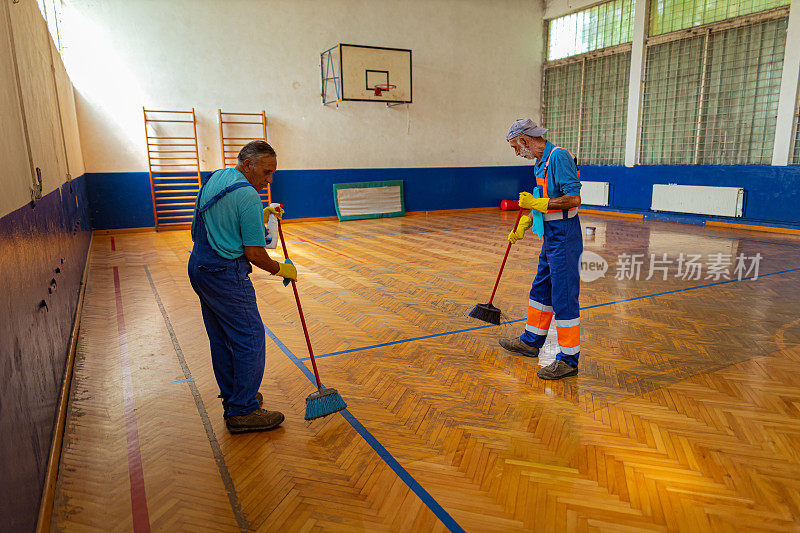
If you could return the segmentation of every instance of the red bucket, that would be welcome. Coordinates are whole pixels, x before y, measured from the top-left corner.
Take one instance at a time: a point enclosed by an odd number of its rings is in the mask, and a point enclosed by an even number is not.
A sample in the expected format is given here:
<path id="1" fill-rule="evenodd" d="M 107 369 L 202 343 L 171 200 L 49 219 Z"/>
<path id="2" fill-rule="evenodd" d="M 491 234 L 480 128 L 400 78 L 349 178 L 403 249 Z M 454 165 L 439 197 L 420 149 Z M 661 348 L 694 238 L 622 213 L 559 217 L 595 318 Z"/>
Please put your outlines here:
<path id="1" fill-rule="evenodd" d="M 505 199 L 501 201 L 500 207 L 502 211 L 506 211 L 511 210 L 519 210 L 519 204 L 517 200 L 509 200 Z"/>

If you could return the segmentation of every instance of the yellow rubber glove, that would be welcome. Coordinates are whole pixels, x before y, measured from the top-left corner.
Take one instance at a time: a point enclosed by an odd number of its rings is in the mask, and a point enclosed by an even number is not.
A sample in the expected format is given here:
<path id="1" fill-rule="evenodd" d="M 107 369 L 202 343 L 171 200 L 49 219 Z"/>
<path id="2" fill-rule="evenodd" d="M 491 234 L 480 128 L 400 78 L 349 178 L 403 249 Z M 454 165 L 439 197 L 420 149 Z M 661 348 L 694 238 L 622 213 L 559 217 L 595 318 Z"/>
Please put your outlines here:
<path id="1" fill-rule="evenodd" d="M 279 263 L 279 270 L 274 275 L 283 277 L 283 278 L 292 280 L 296 281 L 298 276 L 296 267 L 288 260 L 283 263 Z"/>
<path id="2" fill-rule="evenodd" d="M 517 225 L 516 229 L 509 234 L 508 239 L 512 244 L 516 243 L 519 240 L 523 239 L 525 231 L 531 228 L 532 224 L 532 219 L 527 216 L 522 216 Z"/>
<path id="3" fill-rule="evenodd" d="M 286 211 L 281 207 L 275 208 L 268 206 L 263 209 L 263 218 L 265 225 L 268 221 L 268 218 L 270 214 L 274 215 L 278 220 L 282 220 L 282 216 Z"/>
<path id="4" fill-rule="evenodd" d="M 519 195 L 519 207 L 523 209 L 533 209 L 545 213 L 547 212 L 549 204 L 549 198 L 536 198 L 531 194 L 527 192 L 521 192 Z"/>

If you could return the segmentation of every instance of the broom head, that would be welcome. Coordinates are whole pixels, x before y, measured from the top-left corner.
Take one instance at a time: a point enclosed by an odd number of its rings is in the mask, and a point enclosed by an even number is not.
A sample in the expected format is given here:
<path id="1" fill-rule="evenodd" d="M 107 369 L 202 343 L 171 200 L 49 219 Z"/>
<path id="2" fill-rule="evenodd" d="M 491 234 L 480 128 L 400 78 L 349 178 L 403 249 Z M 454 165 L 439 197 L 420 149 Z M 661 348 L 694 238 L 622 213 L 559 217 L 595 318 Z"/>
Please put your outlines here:
<path id="1" fill-rule="evenodd" d="M 322 387 L 315 392 L 309 395 L 306 399 L 306 407 L 305 420 L 311 420 L 327 416 L 347 408 L 346 404 L 336 389 Z"/>
<path id="2" fill-rule="evenodd" d="M 501 310 L 490 303 L 486 304 L 478 304 L 470 311 L 469 316 L 492 324 L 499 325 L 501 317 Z"/>

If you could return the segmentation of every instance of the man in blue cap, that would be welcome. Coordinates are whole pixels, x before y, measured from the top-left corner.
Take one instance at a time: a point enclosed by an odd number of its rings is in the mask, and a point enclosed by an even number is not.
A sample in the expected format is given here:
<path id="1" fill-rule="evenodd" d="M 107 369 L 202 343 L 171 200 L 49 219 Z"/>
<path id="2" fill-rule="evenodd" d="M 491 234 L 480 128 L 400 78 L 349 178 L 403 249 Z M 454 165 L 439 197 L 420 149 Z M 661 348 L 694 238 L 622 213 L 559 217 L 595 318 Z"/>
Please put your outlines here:
<path id="1" fill-rule="evenodd" d="M 580 320 L 579 315 L 580 259 L 583 249 L 581 229 L 577 209 L 580 204 L 580 184 L 576 158 L 564 148 L 558 147 L 542 137 L 548 130 L 527 119 L 519 119 L 512 124 L 506 138 L 518 157 L 535 160 L 534 173 L 537 184 L 542 190 L 542 198 L 537 198 L 528 192 L 519 192 L 519 204 L 521 209 L 534 209 L 542 213 L 544 218 L 544 238 L 538 264 L 538 269 L 530 292 L 527 319 L 524 333 L 518 338 L 503 338 L 498 341 L 505 350 L 536 358 L 544 343 L 554 314 L 560 352 L 553 363 L 540 369 L 537 374 L 541 379 L 556 380 L 577 374 L 580 351 Z M 515 229 L 507 238 L 513 243 L 523 238 L 525 231 L 533 225 L 530 217 L 524 215 Z"/>
<path id="2" fill-rule="evenodd" d="M 275 275 L 296 280 L 298 272 L 290 262 L 280 263 L 270 258 L 265 247 L 266 241 L 264 219 L 268 210 L 280 218 L 283 210 L 263 209 L 258 191 L 271 182 L 277 163 L 275 150 L 265 141 L 253 141 L 244 146 L 239 153 L 237 166 L 216 171 L 204 181 L 197 197 L 191 230 L 194 244 L 188 265 L 189 279 L 200 300 L 203 319 L 210 343 L 213 370 L 219 386 L 228 430 L 233 433 L 268 430 L 277 426 L 285 419 L 283 413 L 261 409 L 263 397 L 258 391 L 263 377 L 265 362 L 265 331 L 258 309 L 253 285 L 249 277 L 253 265 Z"/>

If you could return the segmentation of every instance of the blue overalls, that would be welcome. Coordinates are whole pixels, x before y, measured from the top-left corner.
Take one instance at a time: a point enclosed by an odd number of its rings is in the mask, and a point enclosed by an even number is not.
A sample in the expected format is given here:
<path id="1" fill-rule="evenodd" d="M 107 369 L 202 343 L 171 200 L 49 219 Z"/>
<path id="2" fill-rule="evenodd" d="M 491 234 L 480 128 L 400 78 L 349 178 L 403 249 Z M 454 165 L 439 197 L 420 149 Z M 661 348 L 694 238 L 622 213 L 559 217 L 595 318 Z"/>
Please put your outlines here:
<path id="1" fill-rule="evenodd" d="M 248 183 L 235 183 L 217 194 L 196 211 L 194 245 L 188 264 L 189 277 L 194 290 L 200 298 L 203 319 L 209 339 L 213 367 L 226 415 L 244 415 L 256 410 L 259 406 L 256 396 L 262 380 L 265 366 L 265 340 L 264 327 L 257 306 L 254 288 L 249 276 L 253 268 L 244 255 L 234 259 L 221 258 L 209 244 L 203 214 L 228 193 L 241 187 L 252 186 Z M 210 177 L 203 184 L 198 195 L 198 203 L 204 188 Z"/>
<path id="2" fill-rule="evenodd" d="M 544 237 L 538 264 L 538 270 L 530 292 L 528 312 L 525 331 L 521 338 L 525 343 L 538 348 L 542 348 L 554 314 L 560 351 L 557 358 L 576 368 L 580 354 L 580 322 L 579 303 L 580 277 L 580 259 L 583 249 L 583 242 L 577 208 L 569 210 L 551 210 L 544 214 Z M 553 151 L 564 148 L 556 147 L 551 150 L 543 169 L 535 169 L 537 184 L 543 187 L 543 197 L 550 197 L 550 191 L 556 191 L 554 179 L 548 176 L 548 167 Z"/>

